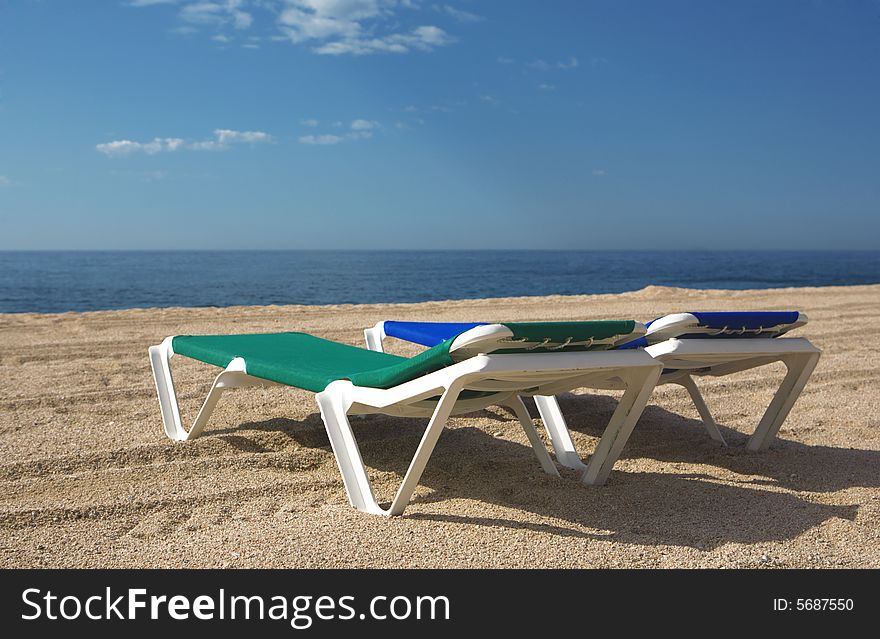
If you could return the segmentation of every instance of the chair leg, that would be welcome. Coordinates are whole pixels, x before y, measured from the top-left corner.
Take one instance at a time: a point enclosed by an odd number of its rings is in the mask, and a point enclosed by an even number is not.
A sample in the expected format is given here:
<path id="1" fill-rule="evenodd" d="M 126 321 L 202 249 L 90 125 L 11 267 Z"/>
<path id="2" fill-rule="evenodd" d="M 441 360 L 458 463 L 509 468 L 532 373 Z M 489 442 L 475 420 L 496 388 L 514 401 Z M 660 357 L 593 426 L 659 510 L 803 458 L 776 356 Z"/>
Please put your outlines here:
<path id="1" fill-rule="evenodd" d="M 187 440 L 193 439 L 201 435 L 209 419 L 226 388 L 217 384 L 221 381 L 222 372 L 215 381 L 200 410 L 189 432 L 186 437 Z"/>
<path id="2" fill-rule="evenodd" d="M 542 468 L 547 473 L 559 477 L 559 473 L 537 432 L 530 416 L 521 397 L 515 396 L 507 405 L 514 413 L 518 419 L 535 453 Z"/>
<path id="3" fill-rule="evenodd" d="M 350 406 L 342 392 L 338 392 L 332 384 L 324 391 L 315 396 L 344 484 L 351 505 L 361 511 L 376 514 L 385 514 L 376 501 L 346 412 Z"/>
<path id="4" fill-rule="evenodd" d="M 316 397 L 343 480 L 350 503 L 360 511 L 387 516 L 401 515 L 410 501 L 424 470 L 461 390 L 457 385 L 452 385 L 444 391 L 436 407 L 403 480 L 389 508 L 383 510 L 376 500 L 353 432 L 347 414 L 351 402 L 345 395 L 350 382 L 338 381 L 332 383 Z"/>
<path id="5" fill-rule="evenodd" d="M 161 346 L 154 346 L 149 349 L 151 365 L 160 405 L 165 433 L 171 439 L 177 441 L 186 441 L 196 438 L 202 433 L 224 390 L 229 387 L 225 382 L 228 376 L 226 371 L 221 372 L 215 379 L 209 392 L 189 432 L 183 426 L 170 366 L 170 358 L 166 349 Z"/>
<path id="6" fill-rule="evenodd" d="M 440 435 L 445 426 L 461 390 L 457 385 L 446 389 L 437 405 L 402 483 L 388 511 L 388 515 L 398 515 L 402 513 L 410 501 Z"/>
<path id="7" fill-rule="evenodd" d="M 675 382 L 687 390 L 702 420 L 704 426 L 710 438 L 718 442 L 723 446 L 728 446 L 723 436 L 696 384 L 691 376 L 688 375 Z"/>
<path id="8" fill-rule="evenodd" d="M 535 402 L 553 447 L 557 459 L 563 466 L 577 470 L 585 470 L 586 466 L 579 456 L 572 440 L 564 417 L 561 411 L 555 396 L 534 396 Z"/>
<path id="9" fill-rule="evenodd" d="M 581 477 L 583 484 L 598 485 L 604 484 L 613 466 L 619 457 L 641 414 L 661 374 L 661 367 L 647 369 L 639 369 L 631 373 L 626 380 L 627 388 L 609 422 L 598 445 Z"/>
<path id="10" fill-rule="evenodd" d="M 182 425 L 179 410 L 170 364 L 170 356 L 167 351 L 165 343 L 161 345 L 149 347 L 149 353 L 150 361 L 154 380 L 160 405 L 160 410 L 166 435 L 171 439 L 179 441 L 186 440 L 188 435 Z"/>
<path id="11" fill-rule="evenodd" d="M 197 438 L 203 431 L 224 391 L 231 388 L 252 387 L 274 385 L 274 383 L 248 376 L 243 358 L 236 358 L 215 378 L 211 388 L 198 414 L 189 431 L 184 428 L 180 412 L 170 365 L 171 353 L 167 343 L 150 347 L 149 354 L 165 432 L 170 439 L 177 441 L 187 441 Z"/>
<path id="12" fill-rule="evenodd" d="M 803 390 L 818 362 L 820 353 L 801 353 L 783 360 L 787 368 L 787 373 L 756 429 L 748 441 L 746 448 L 751 451 L 756 451 L 766 449 L 774 439 L 793 406 Z"/>

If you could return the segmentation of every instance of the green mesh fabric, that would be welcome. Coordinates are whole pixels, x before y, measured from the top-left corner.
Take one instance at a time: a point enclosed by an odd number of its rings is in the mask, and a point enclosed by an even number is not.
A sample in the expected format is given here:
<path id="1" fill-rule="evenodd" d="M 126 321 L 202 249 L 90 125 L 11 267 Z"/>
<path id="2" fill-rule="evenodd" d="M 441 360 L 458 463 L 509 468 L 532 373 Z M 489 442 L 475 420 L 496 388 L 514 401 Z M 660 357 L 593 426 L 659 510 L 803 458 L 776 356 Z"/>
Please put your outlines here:
<path id="1" fill-rule="evenodd" d="M 303 333 L 287 333 L 199 336 L 175 336 L 172 345 L 175 353 L 224 368 L 236 357 L 244 357 L 249 375 L 320 393 L 333 381 L 347 379 L 359 386 L 378 388 L 388 388 L 422 376 L 451 364 L 449 353 L 450 340 L 409 358 L 364 349 L 319 338 Z"/>
<path id="2" fill-rule="evenodd" d="M 175 336 L 171 345 L 175 353 L 224 368 L 236 357 L 243 357 L 249 375 L 320 393 L 333 381 L 346 379 L 359 386 L 377 388 L 389 388 L 431 373 L 453 363 L 449 353 L 451 339 L 409 358 L 369 350 L 323 339 L 303 333 L 285 333 L 199 336 Z M 533 344 L 549 338 L 553 343 L 563 343 L 569 338 L 573 341 L 601 340 L 633 333 L 634 321 L 586 321 L 582 322 L 549 322 L 504 324 L 512 331 L 514 339 L 526 338 Z M 514 347 L 492 351 L 496 353 L 543 352 L 553 349 L 535 348 L 530 350 Z M 564 350 L 583 350 L 609 347 L 600 345 L 588 346 L 569 346 Z"/>

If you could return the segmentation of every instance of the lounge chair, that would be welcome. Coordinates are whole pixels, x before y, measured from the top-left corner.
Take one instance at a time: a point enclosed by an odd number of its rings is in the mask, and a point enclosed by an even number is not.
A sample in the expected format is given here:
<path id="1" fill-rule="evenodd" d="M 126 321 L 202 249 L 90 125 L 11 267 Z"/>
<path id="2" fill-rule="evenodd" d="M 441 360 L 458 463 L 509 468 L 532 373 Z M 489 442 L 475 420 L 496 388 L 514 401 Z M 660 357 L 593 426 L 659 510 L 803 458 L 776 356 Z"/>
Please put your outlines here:
<path id="1" fill-rule="evenodd" d="M 785 364 L 788 372 L 747 444 L 748 450 L 761 450 L 769 446 L 807 382 L 819 359 L 820 351 L 804 338 L 779 337 L 807 323 L 807 316 L 796 312 L 728 312 L 682 313 L 665 316 L 647 324 L 646 336 L 616 344 L 618 350 L 641 349 L 662 363 L 664 368 L 658 384 L 674 383 L 683 386 L 688 392 L 710 436 L 722 445 L 726 443 L 693 378 L 697 376 L 722 376 L 779 361 Z M 384 350 L 383 341 L 387 336 L 430 346 L 448 331 L 481 324 L 385 321 L 365 330 L 367 345 L 374 350 Z M 560 464 L 580 470 L 585 466 L 577 454 L 556 398 L 536 392 L 535 400 Z"/>
<path id="2" fill-rule="evenodd" d="M 219 398 L 225 389 L 269 385 L 288 385 L 314 392 L 351 504 L 364 512 L 386 515 L 400 515 L 407 506 L 448 417 L 497 405 L 508 407 L 517 416 L 545 473 L 559 475 L 520 397 L 537 394 L 550 395 L 582 387 L 627 389 L 588 465 L 582 465 L 586 483 L 603 483 L 627 440 L 661 372 L 661 365 L 641 350 L 608 351 L 606 346 L 644 336 L 645 326 L 632 321 L 596 322 L 489 324 L 458 331 L 413 358 L 405 358 L 329 341 L 301 333 L 169 337 L 149 350 L 165 431 L 172 440 L 190 440 L 201 434 Z M 388 509 L 377 503 L 347 415 L 378 414 L 431 417 L 401 485 Z M 169 360 L 177 354 L 222 367 L 189 432 L 182 426 Z"/>

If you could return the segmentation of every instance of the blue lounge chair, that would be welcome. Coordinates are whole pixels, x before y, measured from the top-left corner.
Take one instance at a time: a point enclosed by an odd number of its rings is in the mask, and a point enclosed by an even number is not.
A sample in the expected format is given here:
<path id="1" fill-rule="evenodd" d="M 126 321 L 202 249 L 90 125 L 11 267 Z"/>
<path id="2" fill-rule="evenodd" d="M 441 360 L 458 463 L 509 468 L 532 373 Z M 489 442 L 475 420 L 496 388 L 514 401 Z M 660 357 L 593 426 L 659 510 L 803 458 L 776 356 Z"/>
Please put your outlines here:
<path id="1" fill-rule="evenodd" d="M 769 446 L 807 382 L 819 359 L 820 351 L 804 338 L 780 337 L 808 322 L 805 314 L 793 312 L 698 312 L 667 315 L 648 323 L 646 334 L 642 337 L 607 345 L 608 348 L 625 349 L 641 348 L 665 366 L 657 385 L 670 383 L 680 385 L 687 390 L 710 436 L 722 445 L 726 443 L 694 380 L 694 376 L 720 376 L 742 371 L 779 361 L 785 364 L 788 372 L 746 446 L 750 450 L 761 450 Z M 384 338 L 391 337 L 430 347 L 444 340 L 444 336 L 481 323 L 398 322 L 385 320 L 364 331 L 369 349 L 383 351 Z M 576 451 L 557 401 L 553 396 L 536 395 L 535 400 L 559 462 L 570 468 L 583 469 L 584 465 Z"/>

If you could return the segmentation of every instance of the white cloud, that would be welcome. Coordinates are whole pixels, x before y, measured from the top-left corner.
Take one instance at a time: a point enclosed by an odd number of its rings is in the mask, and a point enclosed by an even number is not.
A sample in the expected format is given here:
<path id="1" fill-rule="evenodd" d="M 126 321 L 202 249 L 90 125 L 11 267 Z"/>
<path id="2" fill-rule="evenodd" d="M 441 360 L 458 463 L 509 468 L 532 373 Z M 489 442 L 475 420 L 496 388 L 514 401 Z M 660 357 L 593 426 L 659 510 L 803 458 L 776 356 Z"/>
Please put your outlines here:
<path id="1" fill-rule="evenodd" d="M 165 4 L 176 4 L 178 0 L 129 0 L 128 5 L 135 7 L 144 7 Z"/>
<path id="2" fill-rule="evenodd" d="M 592 175 L 595 176 L 599 177 L 603 177 L 607 175 L 607 171 L 604 169 L 595 169 L 593 170 L 592 171 Z"/>
<path id="3" fill-rule="evenodd" d="M 344 141 L 345 137 L 329 134 L 324 134 L 320 135 L 308 135 L 299 137 L 298 141 L 302 144 L 311 145 L 334 145 Z"/>
<path id="4" fill-rule="evenodd" d="M 313 119 L 305 119 L 300 121 L 300 124 L 304 126 L 311 127 L 316 127 L 320 124 L 319 120 L 315 119 L 311 118 Z"/>
<path id="5" fill-rule="evenodd" d="M 252 15 L 248 13 L 239 11 L 233 13 L 233 24 L 236 29 L 246 29 L 250 27 L 253 22 Z"/>
<path id="6" fill-rule="evenodd" d="M 335 37 L 345 38 L 358 36 L 362 29 L 360 20 L 377 17 L 380 11 L 378 0 L 287 0 L 287 8 L 281 12 L 278 21 L 282 27 L 282 31 L 292 41 L 296 43 L 314 39 L 319 40 Z"/>
<path id="7" fill-rule="evenodd" d="M 299 143 L 307 145 L 333 145 L 348 141 L 372 138 L 375 130 L 381 128 L 381 124 L 378 121 L 359 118 L 351 121 L 348 125 L 349 132 L 341 132 L 338 134 L 331 134 L 303 135 L 298 138 Z M 320 123 L 316 120 L 305 120 L 301 123 L 307 126 L 316 126 Z M 331 124 L 331 127 L 338 129 L 343 127 L 343 122 L 338 121 Z"/>
<path id="8" fill-rule="evenodd" d="M 189 36 L 198 33 L 198 29 L 192 26 L 188 25 L 183 25 L 170 29 L 169 32 L 178 35 L 185 36 Z"/>
<path id="9" fill-rule="evenodd" d="M 8 177 L 4 175 L 0 175 L 0 188 L 3 188 L 12 186 L 12 182 Z"/>
<path id="10" fill-rule="evenodd" d="M 290 41 L 297 44 L 309 42 L 313 44 L 312 51 L 325 55 L 365 55 L 377 53 L 404 53 L 414 50 L 428 51 L 434 48 L 448 44 L 454 39 L 437 26 L 420 26 L 406 32 L 376 33 L 379 28 L 390 22 L 393 16 L 394 0 L 285 0 L 285 8 L 278 17 L 279 28 Z"/>
<path id="11" fill-rule="evenodd" d="M 124 171 L 114 170 L 109 173 L 115 176 L 133 178 L 143 182 L 149 183 L 165 179 L 168 175 L 168 172 L 163 170 L 147 171 Z"/>
<path id="12" fill-rule="evenodd" d="M 181 138 L 155 138 L 148 142 L 139 142 L 128 140 L 118 140 L 96 145 L 96 150 L 109 157 L 122 157 L 139 153 L 150 155 L 167 152 L 173 152 L 181 150 L 203 151 L 226 150 L 231 144 L 246 143 L 254 144 L 273 142 L 272 137 L 267 133 L 259 131 L 239 131 L 227 129 L 215 129 L 213 139 L 189 142 Z"/>
<path id="13" fill-rule="evenodd" d="M 243 10 L 246 4 L 245 0 L 226 0 L 212 1 L 200 0 L 185 4 L 180 10 L 179 15 L 180 19 L 190 24 L 217 27 L 231 26 L 236 29 L 245 29 L 251 26 L 254 17 L 248 12 Z"/>
<path id="14" fill-rule="evenodd" d="M 434 9 L 450 16 L 461 23 L 474 23 L 483 21 L 485 18 L 479 15 L 448 5 L 434 5 Z"/>
<path id="15" fill-rule="evenodd" d="M 135 153 L 143 153 L 149 155 L 153 155 L 162 152 L 172 152 L 181 148 L 184 144 L 184 140 L 179 138 L 154 138 L 152 141 L 143 143 L 129 140 L 118 140 L 96 145 L 96 150 L 110 157 L 117 157 L 129 155 Z"/>
<path id="16" fill-rule="evenodd" d="M 356 119 L 351 122 L 350 128 L 353 130 L 370 130 L 378 127 L 379 123 L 375 121 L 363 119 Z"/>
<path id="17" fill-rule="evenodd" d="M 417 0 L 128 0 L 128 6 L 143 7 L 165 4 L 178 6 L 177 15 L 182 24 L 171 31 L 186 35 L 205 29 L 214 31 L 217 41 L 226 41 L 228 29 L 248 29 L 254 22 L 254 15 L 259 12 L 275 22 L 281 35 L 268 37 L 272 40 L 287 40 L 297 44 L 306 43 L 314 53 L 326 55 L 363 55 L 381 53 L 406 53 L 412 51 L 427 51 L 452 43 L 455 39 L 438 26 L 429 25 L 403 27 L 398 13 L 403 9 L 416 10 L 423 8 Z M 435 9 L 462 22 L 476 22 L 482 20 L 481 16 L 447 5 L 433 5 Z"/>
<path id="18" fill-rule="evenodd" d="M 552 91 L 556 89 L 556 86 L 552 84 L 545 83 L 541 83 L 536 87 L 540 90 L 545 91 Z"/>
<path id="19" fill-rule="evenodd" d="M 225 129 L 216 129 L 214 133 L 219 144 L 224 145 L 235 143 L 266 143 L 272 141 L 272 137 L 267 133 L 260 131 L 240 131 Z"/>
<path id="20" fill-rule="evenodd" d="M 451 43 L 454 39 L 440 28 L 432 26 L 421 26 L 414 29 L 409 33 L 397 33 L 378 38 L 347 38 L 323 44 L 313 48 L 313 52 L 324 55 L 366 55 L 378 53 L 406 53 L 413 50 L 426 51 Z"/>
<path id="21" fill-rule="evenodd" d="M 252 0 L 128 0 L 127 5 L 133 7 L 151 7 L 159 5 L 181 5 L 177 16 L 184 24 L 171 29 L 171 32 L 181 35 L 190 35 L 197 32 L 202 27 L 220 30 L 230 27 L 239 30 L 250 28 L 253 22 L 253 15 L 248 11 L 244 10 L 249 3 L 263 6 L 263 2 Z M 212 39 L 222 42 L 229 42 L 229 37 L 219 32 Z"/>
<path id="22" fill-rule="evenodd" d="M 548 62 L 542 59 L 534 60 L 526 64 L 526 67 L 534 70 L 545 71 L 553 69 L 565 70 L 572 69 L 579 67 L 579 60 L 573 56 L 568 59 L 569 60 L 553 62 Z"/>
<path id="23" fill-rule="evenodd" d="M 496 59 L 498 63 L 503 64 L 512 64 L 516 61 L 515 60 L 514 58 L 502 56 L 498 56 Z"/>
<path id="24" fill-rule="evenodd" d="M 410 104 L 401 108 L 395 108 L 392 110 L 411 115 L 416 114 L 447 113 L 451 113 L 455 111 L 460 110 L 469 104 L 468 100 L 462 99 L 449 99 L 443 104 L 426 104 L 422 105 Z M 495 101 L 495 98 L 489 95 L 483 96 L 476 96 L 475 99 L 486 102 L 490 102 Z"/>
<path id="25" fill-rule="evenodd" d="M 189 144 L 186 148 L 193 151 L 220 151 L 228 148 L 222 145 L 215 139 L 210 139 L 206 140 L 198 141 Z"/>

